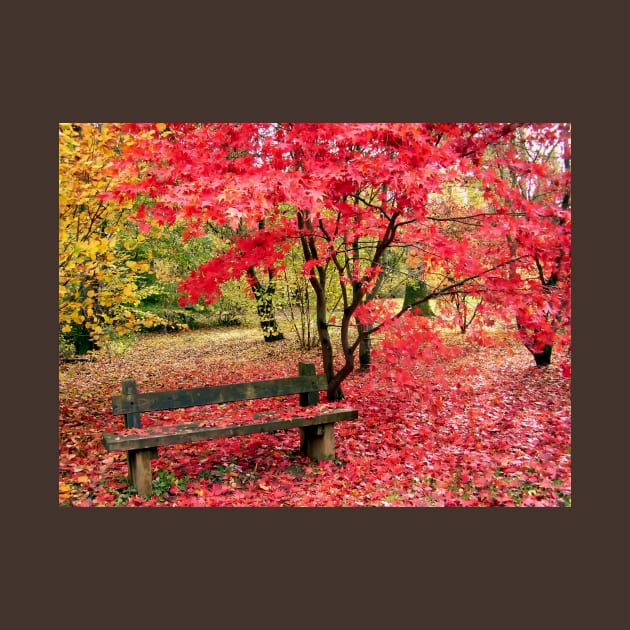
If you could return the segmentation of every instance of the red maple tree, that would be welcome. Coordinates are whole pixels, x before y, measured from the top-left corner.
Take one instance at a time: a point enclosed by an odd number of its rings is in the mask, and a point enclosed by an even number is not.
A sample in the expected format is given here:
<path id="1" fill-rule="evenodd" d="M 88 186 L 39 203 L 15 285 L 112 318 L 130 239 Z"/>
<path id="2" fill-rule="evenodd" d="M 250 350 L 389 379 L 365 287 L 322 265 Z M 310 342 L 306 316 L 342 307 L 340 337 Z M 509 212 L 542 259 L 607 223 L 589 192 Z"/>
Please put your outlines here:
<path id="1" fill-rule="evenodd" d="M 177 219 L 187 222 L 186 238 L 202 234 L 207 222 L 232 227 L 234 235 L 230 248 L 202 265 L 180 284 L 184 304 L 217 299 L 223 282 L 247 274 L 255 287 L 255 269 L 262 269 L 273 279 L 290 249 L 298 244 L 303 255 L 303 269 L 316 295 L 317 326 L 325 371 L 329 379 L 328 398 L 335 401 L 341 394 L 340 385 L 355 368 L 357 349 L 368 347 L 370 334 L 392 331 L 382 350 L 390 355 L 393 369 L 419 352 L 438 352 L 441 346 L 432 323 L 411 313 L 423 302 L 442 296 L 483 296 L 483 307 L 477 317 L 516 319 L 521 337 L 540 365 L 550 362 L 552 344 L 570 340 L 570 126 L 561 124 L 467 123 L 268 123 L 149 123 L 122 125 L 126 132 L 153 130 L 153 135 L 127 148 L 114 168 L 128 173 L 127 181 L 105 196 L 122 202 L 139 197 L 152 200 L 138 207 L 137 218 L 142 229 L 150 219 L 169 224 Z M 398 308 L 372 297 L 382 275 L 385 255 L 394 248 L 409 248 L 423 269 L 441 278 L 421 297 Z M 439 201 L 446 187 L 470 187 L 483 193 L 483 202 L 469 207 L 464 214 Z M 327 302 L 326 285 L 336 282 L 344 303 L 338 319 Z M 340 327 L 342 356 L 336 361 L 329 327 Z"/>

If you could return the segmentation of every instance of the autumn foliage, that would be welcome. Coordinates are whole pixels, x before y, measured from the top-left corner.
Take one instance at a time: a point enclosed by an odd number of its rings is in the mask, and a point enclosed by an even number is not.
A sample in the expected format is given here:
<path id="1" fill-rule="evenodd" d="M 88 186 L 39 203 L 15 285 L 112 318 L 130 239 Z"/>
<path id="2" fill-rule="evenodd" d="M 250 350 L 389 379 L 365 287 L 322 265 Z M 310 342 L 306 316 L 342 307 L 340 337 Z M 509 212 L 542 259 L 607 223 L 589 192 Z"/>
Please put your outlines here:
<path id="1" fill-rule="evenodd" d="M 125 142 L 132 143 L 113 124 L 59 123 L 59 316 L 60 332 L 72 337 L 79 352 L 96 347 L 107 331 L 126 332 L 151 323 L 147 318 L 138 316 L 133 307 L 139 303 L 138 276 L 149 269 L 149 261 L 138 258 L 137 249 L 145 237 L 129 224 L 129 210 L 125 207 L 98 198 L 117 182 L 108 169 Z"/>
<path id="2" fill-rule="evenodd" d="M 303 255 L 303 271 L 316 295 L 317 327 L 331 400 L 338 398 L 341 383 L 354 370 L 356 352 L 369 337 L 402 318 L 428 342 L 437 342 L 433 329 L 409 315 L 421 302 L 407 303 L 403 309 L 376 299 L 375 291 L 384 272 L 384 261 L 389 251 L 404 248 L 414 256 L 416 265 L 431 283 L 423 302 L 443 296 L 482 298 L 484 304 L 477 315 L 480 322 L 498 318 L 518 321 L 521 339 L 535 356 L 555 344 L 567 344 L 570 337 L 570 129 L 563 124 L 388 124 L 326 124 L 304 123 L 264 124 L 192 124 L 162 123 L 123 125 L 124 132 L 143 137 L 125 150 L 117 166 L 134 175 L 100 197 L 124 203 L 140 198 L 149 200 L 137 207 L 136 221 L 146 230 L 153 220 L 166 225 L 178 219 L 187 222 L 186 238 L 204 234 L 208 224 L 229 225 L 236 234 L 228 250 L 203 264 L 181 283 L 182 303 L 211 302 L 220 295 L 222 284 L 257 267 L 273 274 L 281 270 L 287 253 L 297 246 Z M 342 364 L 335 365 L 329 327 L 340 327 Z M 337 283 L 342 302 L 338 315 L 326 299 L 326 286 Z M 450 204 L 447 194 L 455 188 L 463 192 L 464 203 Z"/>
<path id="3" fill-rule="evenodd" d="M 270 345 L 246 329 L 202 331 L 139 339 L 126 355 L 103 350 L 88 363 L 60 367 L 60 504 L 83 506 L 556 506 L 571 504 L 570 441 L 571 305 L 571 128 L 563 123 L 136 123 L 132 124 L 60 126 L 60 324 L 64 333 L 83 325 L 95 340 L 104 328 L 134 328 L 138 322 L 130 309 L 140 299 L 138 279 L 147 261 L 138 256 L 137 244 L 155 230 L 184 225 L 183 241 L 213 234 L 221 241 L 209 257 L 179 282 L 181 306 L 211 304 L 220 298 L 228 281 L 247 279 L 262 323 L 273 320 L 274 289 L 295 260 L 310 296 L 318 343 L 318 350 L 298 349 L 293 338 L 274 329 Z M 344 401 L 359 410 L 359 420 L 336 426 L 337 460 L 316 464 L 301 457 L 294 431 L 164 448 L 154 464 L 155 496 L 146 500 L 127 490 L 125 455 L 105 452 L 99 434 L 121 429 L 121 419 L 112 416 L 108 399 L 119 392 L 121 378 L 134 377 L 141 390 L 175 389 L 295 375 L 298 361 L 312 360 L 328 378 L 328 404 Z M 261 411 L 288 413 L 287 404 L 272 400 L 216 409 L 203 416 L 209 423 L 239 420 Z M 166 413 L 167 423 L 200 419 L 204 411 L 180 410 Z M 395 284 L 414 285 L 402 301 L 390 291 Z"/>
<path id="4" fill-rule="evenodd" d="M 353 373 L 345 382 L 346 404 L 359 409 L 359 419 L 335 425 L 336 460 L 317 464 L 300 454 L 298 429 L 161 448 L 153 463 L 154 495 L 146 500 L 128 489 L 126 455 L 106 452 L 100 433 L 122 429 L 122 417 L 112 415 L 110 397 L 120 393 L 120 378 L 133 374 L 140 391 L 164 390 L 295 375 L 298 360 L 313 360 L 321 372 L 321 357 L 316 350 L 305 354 L 289 341 L 266 345 L 255 329 L 222 329 L 146 336 L 125 354 L 98 353 L 92 362 L 63 365 L 60 376 L 59 500 L 62 505 L 93 506 L 216 507 L 220 506 L 303 507 L 560 506 L 571 504 L 571 426 L 570 381 L 558 366 L 534 367 L 524 346 L 505 333 L 494 332 L 483 347 L 456 333 L 443 337 L 450 359 L 427 354 L 405 364 L 409 380 L 415 382 L 412 395 L 405 383 L 381 382 L 387 356 L 376 355 L 377 369 L 372 373 Z M 210 424 L 243 423 L 255 412 L 291 413 L 300 407 L 286 398 L 142 415 L 144 425 L 204 420 Z"/>

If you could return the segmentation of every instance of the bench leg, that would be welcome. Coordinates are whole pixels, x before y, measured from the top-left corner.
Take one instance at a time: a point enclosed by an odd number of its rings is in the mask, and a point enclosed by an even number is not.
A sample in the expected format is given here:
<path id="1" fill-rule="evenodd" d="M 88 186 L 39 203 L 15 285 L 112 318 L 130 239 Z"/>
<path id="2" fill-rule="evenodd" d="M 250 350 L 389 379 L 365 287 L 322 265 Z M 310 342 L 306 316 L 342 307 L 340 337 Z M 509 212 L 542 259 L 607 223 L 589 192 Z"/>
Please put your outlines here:
<path id="1" fill-rule="evenodd" d="M 151 453 L 155 449 L 141 449 L 128 451 L 128 465 L 131 485 L 136 488 L 139 494 L 146 497 L 150 496 L 152 492 Z"/>
<path id="2" fill-rule="evenodd" d="M 326 424 L 309 426 L 300 428 L 300 440 L 302 453 L 316 461 L 324 459 L 334 459 L 335 455 L 334 438 L 334 423 L 328 423 Z"/>

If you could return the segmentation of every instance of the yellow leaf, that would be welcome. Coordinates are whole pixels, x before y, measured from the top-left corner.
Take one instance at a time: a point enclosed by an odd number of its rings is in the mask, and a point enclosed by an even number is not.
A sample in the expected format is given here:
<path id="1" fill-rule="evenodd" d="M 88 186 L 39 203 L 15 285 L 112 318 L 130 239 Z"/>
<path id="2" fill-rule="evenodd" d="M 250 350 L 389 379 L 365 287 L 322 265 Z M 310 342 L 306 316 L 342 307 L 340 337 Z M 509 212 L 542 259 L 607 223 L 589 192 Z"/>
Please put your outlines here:
<path id="1" fill-rule="evenodd" d="M 159 131 L 162 132 L 166 129 L 167 125 L 163 123 L 158 123 L 156 126 Z"/>
<path id="2" fill-rule="evenodd" d="M 88 483 L 89 481 L 89 477 L 85 475 L 84 475 L 77 477 L 77 481 L 80 483 Z"/>
<path id="3" fill-rule="evenodd" d="M 123 290 L 123 294 L 125 297 L 133 299 L 135 297 L 134 294 L 134 290 L 138 287 L 133 283 L 124 286 Z"/>
<path id="4" fill-rule="evenodd" d="M 71 487 L 69 484 L 63 483 L 59 483 L 59 492 L 63 492 L 66 493 L 71 491 Z"/>
<path id="5" fill-rule="evenodd" d="M 95 260 L 98 252 L 99 244 L 96 242 L 92 241 L 87 245 L 86 249 L 90 259 Z"/>

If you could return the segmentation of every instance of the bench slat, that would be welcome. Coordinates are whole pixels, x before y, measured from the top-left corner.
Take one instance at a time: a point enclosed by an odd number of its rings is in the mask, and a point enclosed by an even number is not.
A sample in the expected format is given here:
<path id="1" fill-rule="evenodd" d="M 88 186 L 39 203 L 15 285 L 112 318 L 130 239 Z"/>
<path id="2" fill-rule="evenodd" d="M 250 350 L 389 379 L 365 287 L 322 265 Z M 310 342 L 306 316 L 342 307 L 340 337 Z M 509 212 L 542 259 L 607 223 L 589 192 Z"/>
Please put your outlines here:
<path id="1" fill-rule="evenodd" d="M 319 391 L 327 389 L 327 380 L 325 374 L 274 379 L 262 381 L 166 391 L 138 393 L 134 401 L 128 400 L 123 396 L 119 395 L 112 396 L 112 411 L 116 415 L 138 412 L 155 411 L 207 405 L 296 394 L 312 391 Z"/>
<path id="2" fill-rule="evenodd" d="M 231 425 L 227 427 L 203 427 L 197 422 L 166 426 L 155 427 L 156 431 L 147 436 L 129 435 L 120 435 L 109 433 L 103 433 L 103 441 L 108 451 L 126 451 L 174 444 L 185 443 L 251 434 L 269 432 L 296 427 L 302 427 L 332 423 L 339 421 L 358 419 L 358 411 L 354 409 L 341 409 L 307 417 L 295 417 L 285 420 L 272 420 L 261 423 L 238 425 Z"/>

